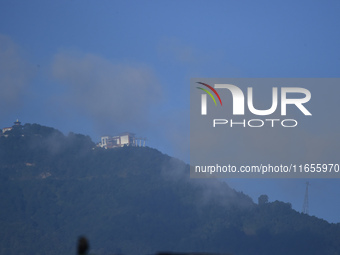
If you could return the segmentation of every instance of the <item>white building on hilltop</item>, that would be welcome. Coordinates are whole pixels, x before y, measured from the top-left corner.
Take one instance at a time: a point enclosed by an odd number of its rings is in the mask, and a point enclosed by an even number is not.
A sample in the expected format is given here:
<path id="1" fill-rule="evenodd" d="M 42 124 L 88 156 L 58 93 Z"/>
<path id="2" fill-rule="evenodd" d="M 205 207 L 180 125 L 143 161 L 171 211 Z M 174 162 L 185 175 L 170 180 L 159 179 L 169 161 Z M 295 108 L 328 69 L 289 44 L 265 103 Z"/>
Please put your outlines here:
<path id="1" fill-rule="evenodd" d="M 9 134 L 4 134 L 7 132 L 12 130 L 13 128 L 22 127 L 21 124 L 21 123 L 18 119 L 13 123 L 15 124 L 11 127 L 6 127 L 1 129 L 3 130 L 0 129 L 0 131 L 2 131 L 0 134 L 0 135 L 4 135 L 6 138 L 8 135 Z"/>
<path id="2" fill-rule="evenodd" d="M 145 138 L 137 138 L 136 139 L 135 134 L 126 132 L 127 133 L 123 133 L 120 135 L 112 137 L 108 136 L 103 136 L 101 137 L 101 141 L 98 145 L 98 147 L 104 148 L 106 149 L 110 148 L 114 148 L 126 146 L 143 147 L 145 147 Z"/>

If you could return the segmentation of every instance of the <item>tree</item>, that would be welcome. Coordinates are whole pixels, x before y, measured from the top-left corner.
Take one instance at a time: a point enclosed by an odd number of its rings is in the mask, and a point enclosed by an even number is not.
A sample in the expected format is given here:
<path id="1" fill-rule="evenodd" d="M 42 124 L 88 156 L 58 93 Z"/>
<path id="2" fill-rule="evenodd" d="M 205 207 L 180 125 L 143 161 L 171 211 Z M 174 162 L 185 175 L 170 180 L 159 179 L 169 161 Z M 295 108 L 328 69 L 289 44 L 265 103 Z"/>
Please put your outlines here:
<path id="1" fill-rule="evenodd" d="M 259 205 L 263 205 L 267 203 L 268 203 L 268 199 L 269 199 L 267 195 L 261 195 L 260 197 L 259 195 L 258 202 Z"/>

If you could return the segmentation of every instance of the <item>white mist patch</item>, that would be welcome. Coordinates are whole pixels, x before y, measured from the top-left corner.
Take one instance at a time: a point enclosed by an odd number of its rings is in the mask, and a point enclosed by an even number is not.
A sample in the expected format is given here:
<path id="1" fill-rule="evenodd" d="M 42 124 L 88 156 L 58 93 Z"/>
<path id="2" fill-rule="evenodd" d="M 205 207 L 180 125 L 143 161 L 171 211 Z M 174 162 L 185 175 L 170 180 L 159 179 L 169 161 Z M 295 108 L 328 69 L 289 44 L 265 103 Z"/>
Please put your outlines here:
<path id="1" fill-rule="evenodd" d="M 13 42 L 10 37 L 0 34 L 0 100 L 0 107 L 7 110 L 1 112 L 0 117 L 3 114 L 7 114 L 11 111 L 17 109 L 21 102 L 23 97 L 26 95 L 30 78 L 32 77 L 33 71 L 32 66 L 21 56 L 20 51 L 20 47 Z"/>
<path id="2" fill-rule="evenodd" d="M 91 118 L 100 132 L 112 132 L 113 125 L 117 129 L 129 129 L 133 126 L 141 127 L 149 124 L 149 113 L 151 108 L 155 107 L 162 94 L 160 85 L 152 69 L 146 65 L 133 63 L 116 63 L 97 55 L 91 54 L 75 54 L 67 52 L 62 52 L 55 55 L 53 60 L 52 69 L 53 76 L 63 85 L 67 88 L 64 98 L 68 105 L 74 107 L 82 113 Z"/>

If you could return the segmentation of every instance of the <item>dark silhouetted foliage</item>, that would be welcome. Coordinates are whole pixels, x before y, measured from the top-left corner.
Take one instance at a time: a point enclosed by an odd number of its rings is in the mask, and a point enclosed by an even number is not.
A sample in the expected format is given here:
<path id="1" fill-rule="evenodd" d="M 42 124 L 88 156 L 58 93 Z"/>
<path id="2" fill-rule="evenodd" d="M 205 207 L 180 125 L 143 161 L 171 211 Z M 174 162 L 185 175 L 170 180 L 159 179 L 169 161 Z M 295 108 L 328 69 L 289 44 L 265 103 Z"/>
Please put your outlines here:
<path id="1" fill-rule="evenodd" d="M 294 211 L 290 204 L 277 201 L 270 203 L 264 196 L 260 205 L 254 204 L 249 197 L 230 188 L 226 183 L 209 179 L 189 179 L 189 165 L 149 148 L 126 147 L 108 150 L 96 148 L 90 137 L 71 133 L 66 136 L 54 129 L 34 124 L 26 124 L 20 129 L 9 131 L 8 137 L 0 137 L 0 254 L 39 254 L 43 255 L 66 254 L 75 254 L 76 241 L 80 235 L 85 235 L 91 242 L 91 251 L 95 254 L 148 254 L 160 251 L 185 252 L 211 252 L 243 255 L 254 254 L 268 255 L 333 254 L 340 254 L 340 224 L 329 224 L 329 222 Z"/>

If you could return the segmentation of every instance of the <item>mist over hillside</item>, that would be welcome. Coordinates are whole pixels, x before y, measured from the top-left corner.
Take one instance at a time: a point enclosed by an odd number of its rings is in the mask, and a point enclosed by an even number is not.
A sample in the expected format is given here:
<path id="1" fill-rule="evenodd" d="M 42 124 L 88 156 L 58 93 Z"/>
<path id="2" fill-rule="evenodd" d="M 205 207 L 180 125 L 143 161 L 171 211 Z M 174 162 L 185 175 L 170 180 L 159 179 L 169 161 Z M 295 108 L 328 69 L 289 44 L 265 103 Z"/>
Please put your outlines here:
<path id="1" fill-rule="evenodd" d="M 0 136 L 0 254 L 74 254 L 76 241 L 79 235 L 86 235 L 90 241 L 91 251 L 95 254 L 149 254 L 161 251 L 182 252 L 205 252 L 239 254 L 283 254 L 340 254 L 340 224 L 330 224 L 323 220 L 297 212 L 291 208 L 290 204 L 277 201 L 269 203 L 264 195 L 255 204 L 250 197 L 229 187 L 226 183 L 213 179 L 189 179 L 189 165 L 149 147 L 126 147 L 110 149 L 98 148 L 88 136 L 71 133 L 66 136 L 56 129 L 35 124 L 26 124 L 6 132 L 6 136 Z"/>

